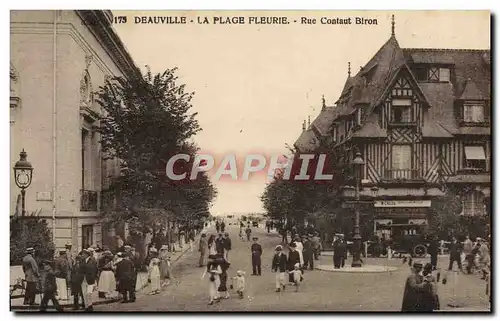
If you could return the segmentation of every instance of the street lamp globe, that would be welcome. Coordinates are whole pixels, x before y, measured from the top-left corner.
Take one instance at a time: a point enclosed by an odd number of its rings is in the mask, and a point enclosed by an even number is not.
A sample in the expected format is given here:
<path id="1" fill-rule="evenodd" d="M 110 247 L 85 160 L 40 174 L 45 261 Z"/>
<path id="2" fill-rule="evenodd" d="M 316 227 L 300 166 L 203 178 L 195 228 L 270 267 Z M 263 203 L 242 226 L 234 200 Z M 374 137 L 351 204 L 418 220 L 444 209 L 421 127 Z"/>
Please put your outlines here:
<path id="1" fill-rule="evenodd" d="M 354 167 L 355 175 L 358 180 L 360 179 L 362 175 L 363 167 L 365 164 L 365 163 L 361 155 L 362 154 L 358 152 L 355 157 L 352 163 Z"/>
<path id="2" fill-rule="evenodd" d="M 377 186 L 373 186 L 371 189 L 372 195 L 374 198 L 378 196 L 379 188 Z"/>
<path id="3" fill-rule="evenodd" d="M 355 196 L 355 187 L 351 186 L 344 186 L 342 189 L 342 196 L 345 198 L 354 198 Z"/>
<path id="4" fill-rule="evenodd" d="M 30 162 L 27 161 L 27 154 L 23 149 L 20 154 L 20 160 L 15 163 L 14 170 L 14 176 L 16 185 L 21 189 L 25 189 L 30 186 L 32 180 L 32 176 L 33 168 Z"/>

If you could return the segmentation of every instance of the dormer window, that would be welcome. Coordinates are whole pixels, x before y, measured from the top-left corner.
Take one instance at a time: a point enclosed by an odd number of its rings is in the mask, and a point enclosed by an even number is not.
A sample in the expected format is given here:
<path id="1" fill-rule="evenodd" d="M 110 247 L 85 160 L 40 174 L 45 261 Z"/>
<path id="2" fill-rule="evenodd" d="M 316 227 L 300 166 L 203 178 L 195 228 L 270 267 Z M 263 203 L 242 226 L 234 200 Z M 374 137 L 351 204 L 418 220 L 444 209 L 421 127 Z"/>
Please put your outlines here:
<path id="1" fill-rule="evenodd" d="M 463 107 L 463 116 L 464 122 L 469 123 L 481 123 L 485 122 L 484 104 L 477 102 L 479 103 L 465 103 Z"/>
<path id="2" fill-rule="evenodd" d="M 423 82 L 450 82 L 450 68 L 446 67 L 430 66 L 431 67 L 425 66 L 418 66 L 414 68 L 414 73 L 417 80 Z"/>
<path id="3" fill-rule="evenodd" d="M 393 99 L 392 102 L 392 110 L 391 121 L 394 123 L 408 123 L 412 122 L 411 111 L 411 107 L 412 103 L 411 99 Z"/>

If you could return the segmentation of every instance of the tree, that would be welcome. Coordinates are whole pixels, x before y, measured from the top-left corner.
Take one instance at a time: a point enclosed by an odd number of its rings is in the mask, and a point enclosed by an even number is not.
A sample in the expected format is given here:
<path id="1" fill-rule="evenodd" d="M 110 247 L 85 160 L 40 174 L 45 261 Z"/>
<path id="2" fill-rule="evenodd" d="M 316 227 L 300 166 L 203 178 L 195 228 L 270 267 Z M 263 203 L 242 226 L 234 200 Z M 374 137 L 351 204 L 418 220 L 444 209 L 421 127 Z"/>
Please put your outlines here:
<path id="1" fill-rule="evenodd" d="M 442 239 L 448 239 L 453 235 L 457 236 L 466 234 L 466 229 L 461 222 L 462 203 L 460 197 L 452 190 L 448 190 L 445 196 L 439 197 L 432 201 L 428 216 L 429 230 L 428 232 L 437 236 Z"/>
<path id="2" fill-rule="evenodd" d="M 24 217 L 14 216 L 10 218 L 10 265 L 20 265 L 25 254 L 26 248 L 33 247 L 35 250 L 35 257 L 40 260 L 45 259 L 53 260 L 55 247 L 52 241 L 52 234 L 46 221 L 38 217 L 38 212 L 34 212 Z"/>
<path id="3" fill-rule="evenodd" d="M 166 220 L 166 209 L 179 219 L 192 219 L 199 216 L 205 216 L 211 203 L 216 196 L 217 191 L 206 176 L 201 174 L 194 181 L 188 178 L 198 148 L 191 140 L 201 129 L 195 117 L 198 113 L 190 113 L 192 97 L 194 93 L 185 92 L 185 84 L 178 84 L 177 67 L 154 75 L 149 70 L 143 75 L 134 76 L 130 78 L 118 77 L 106 81 L 96 94 L 96 100 L 104 111 L 99 120 L 99 131 L 101 135 L 102 150 L 106 158 L 119 159 L 121 164 L 120 176 L 113 177 L 107 194 L 109 199 L 116 199 L 116 204 L 109 202 L 105 209 L 108 221 L 114 222 L 134 220 L 137 226 L 146 230 Z M 166 174 L 166 164 L 171 157 L 180 153 L 191 155 L 190 162 L 175 162 L 174 173 L 178 174 L 187 171 L 187 178 L 180 181 L 171 180 Z M 143 209 L 158 209 L 156 211 Z"/>

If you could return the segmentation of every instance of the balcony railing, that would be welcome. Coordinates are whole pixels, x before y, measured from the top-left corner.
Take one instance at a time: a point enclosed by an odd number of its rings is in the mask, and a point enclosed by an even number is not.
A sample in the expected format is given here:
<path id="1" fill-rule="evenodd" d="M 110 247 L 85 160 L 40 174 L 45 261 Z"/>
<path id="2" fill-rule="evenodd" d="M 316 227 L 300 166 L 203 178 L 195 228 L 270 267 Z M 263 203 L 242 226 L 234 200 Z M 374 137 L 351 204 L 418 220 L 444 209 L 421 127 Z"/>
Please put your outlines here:
<path id="1" fill-rule="evenodd" d="M 97 191 L 84 190 L 80 190 L 80 210 L 83 211 L 97 211 L 98 209 L 98 195 Z"/>
<path id="2" fill-rule="evenodd" d="M 406 181 L 421 180 L 422 178 L 419 173 L 419 169 L 387 169 L 389 170 L 385 170 L 383 179 L 389 181 Z"/>

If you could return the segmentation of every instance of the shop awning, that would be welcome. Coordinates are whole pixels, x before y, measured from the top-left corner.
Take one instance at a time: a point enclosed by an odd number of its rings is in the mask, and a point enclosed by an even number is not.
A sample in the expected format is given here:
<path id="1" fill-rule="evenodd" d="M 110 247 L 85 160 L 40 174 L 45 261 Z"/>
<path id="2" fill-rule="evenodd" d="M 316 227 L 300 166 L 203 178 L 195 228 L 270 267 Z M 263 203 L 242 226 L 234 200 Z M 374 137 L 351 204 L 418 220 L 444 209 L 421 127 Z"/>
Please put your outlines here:
<path id="1" fill-rule="evenodd" d="M 465 153 L 466 159 L 471 160 L 484 160 L 486 159 L 484 149 L 482 146 L 465 146 Z"/>

